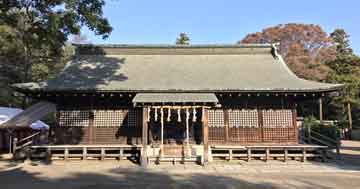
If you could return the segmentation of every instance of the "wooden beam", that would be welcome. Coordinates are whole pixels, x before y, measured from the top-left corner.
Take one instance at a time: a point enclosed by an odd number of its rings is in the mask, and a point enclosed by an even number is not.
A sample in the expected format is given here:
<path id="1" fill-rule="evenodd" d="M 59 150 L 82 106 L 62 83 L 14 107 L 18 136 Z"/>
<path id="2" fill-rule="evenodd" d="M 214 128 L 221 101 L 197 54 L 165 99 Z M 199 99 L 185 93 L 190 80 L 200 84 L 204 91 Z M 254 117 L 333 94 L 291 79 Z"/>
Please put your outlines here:
<path id="1" fill-rule="evenodd" d="M 142 167 L 147 167 L 148 163 L 147 147 L 148 143 L 148 121 L 147 123 L 148 117 L 148 107 L 143 107 L 142 112 L 142 145 L 141 154 L 140 163 Z M 120 157 L 118 158 L 122 158 L 122 151 L 120 151 Z"/>
<path id="2" fill-rule="evenodd" d="M 208 141 L 208 110 L 204 108 L 202 108 L 202 120 L 203 142 L 204 151 L 203 154 L 203 162 L 204 164 L 208 163 L 209 159 L 208 158 L 208 150 L 209 146 Z"/>

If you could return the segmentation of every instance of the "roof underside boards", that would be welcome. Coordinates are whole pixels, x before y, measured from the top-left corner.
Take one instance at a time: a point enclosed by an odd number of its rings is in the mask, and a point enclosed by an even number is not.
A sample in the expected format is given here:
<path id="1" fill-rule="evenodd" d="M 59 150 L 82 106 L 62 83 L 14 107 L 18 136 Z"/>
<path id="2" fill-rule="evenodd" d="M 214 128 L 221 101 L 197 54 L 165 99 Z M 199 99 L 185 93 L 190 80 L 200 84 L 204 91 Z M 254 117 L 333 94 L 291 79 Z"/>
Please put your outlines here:
<path id="1" fill-rule="evenodd" d="M 336 84 L 328 84 L 300 79 L 291 72 L 283 61 L 281 57 L 272 52 L 271 46 L 247 46 L 236 45 L 232 46 L 215 47 L 197 46 L 193 48 L 175 47 L 155 47 L 151 46 L 147 48 L 143 46 L 137 47 L 120 46 L 110 47 L 98 47 L 96 51 L 86 50 L 76 56 L 56 78 L 40 83 L 33 83 L 15 84 L 14 87 L 20 90 L 65 91 L 135 91 L 182 92 L 239 91 L 284 91 L 305 92 L 328 91 L 338 90 L 342 85 Z"/>
<path id="2" fill-rule="evenodd" d="M 216 103 L 219 101 L 214 93 L 139 93 L 133 98 L 132 102 L 135 103 Z"/>

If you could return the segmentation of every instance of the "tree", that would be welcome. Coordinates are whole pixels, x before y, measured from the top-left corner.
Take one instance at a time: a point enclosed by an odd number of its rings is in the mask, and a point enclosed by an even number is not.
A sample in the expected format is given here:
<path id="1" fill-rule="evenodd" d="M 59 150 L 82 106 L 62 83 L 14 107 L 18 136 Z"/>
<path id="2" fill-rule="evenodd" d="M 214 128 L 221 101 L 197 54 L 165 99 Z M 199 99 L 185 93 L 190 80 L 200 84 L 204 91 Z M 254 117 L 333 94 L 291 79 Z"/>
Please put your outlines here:
<path id="1" fill-rule="evenodd" d="M 45 0 L 16 0 L 8 1 L 0 1 L 0 39 L 1 43 L 0 60 L 1 76 L 6 78 L 5 84 L 12 82 L 27 82 L 43 80 L 51 76 L 52 72 L 58 63 L 62 63 L 65 51 L 65 43 L 68 39 L 69 35 L 73 34 L 75 35 L 79 34 L 81 27 L 86 26 L 96 34 L 102 36 L 104 39 L 108 37 L 112 30 L 107 19 L 103 15 L 102 8 L 104 4 L 104 0 L 59 0 L 55 1 Z"/>
<path id="2" fill-rule="evenodd" d="M 350 48 L 349 39 L 350 36 L 344 31 L 346 30 L 340 29 L 335 29 L 330 35 L 330 37 L 335 44 L 336 48 L 336 51 L 338 55 L 351 55 L 353 52 L 354 51 Z"/>
<path id="3" fill-rule="evenodd" d="M 332 70 L 327 77 L 327 82 L 341 83 L 346 84 L 341 92 L 341 96 L 336 97 L 332 102 L 332 105 L 343 111 L 338 112 L 338 117 L 345 116 L 345 114 L 348 119 L 349 131 L 351 133 L 353 123 L 352 122 L 353 118 L 352 111 L 359 112 L 360 110 L 360 101 L 359 97 L 360 91 L 360 58 L 353 54 L 353 52 L 349 44 L 349 37 L 343 29 L 336 29 L 330 36 L 336 47 L 336 58 L 333 60 L 325 62 Z M 358 120 L 359 116 L 355 114 L 356 116 L 354 120 Z"/>
<path id="4" fill-rule="evenodd" d="M 187 35 L 187 34 L 183 32 L 181 33 L 180 33 L 178 38 L 176 40 L 176 44 L 179 45 L 189 45 L 190 43 L 190 39 Z"/>
<path id="5" fill-rule="evenodd" d="M 302 78 L 321 81 L 325 80 L 329 69 L 326 65 L 322 64 L 322 61 L 334 59 L 336 54 L 330 39 L 320 26 L 311 24 L 295 24 L 292 23 L 288 24 L 283 24 L 272 27 L 266 28 L 259 32 L 249 34 L 238 43 L 275 43 L 280 42 L 279 51 L 292 71 L 297 75 Z"/>

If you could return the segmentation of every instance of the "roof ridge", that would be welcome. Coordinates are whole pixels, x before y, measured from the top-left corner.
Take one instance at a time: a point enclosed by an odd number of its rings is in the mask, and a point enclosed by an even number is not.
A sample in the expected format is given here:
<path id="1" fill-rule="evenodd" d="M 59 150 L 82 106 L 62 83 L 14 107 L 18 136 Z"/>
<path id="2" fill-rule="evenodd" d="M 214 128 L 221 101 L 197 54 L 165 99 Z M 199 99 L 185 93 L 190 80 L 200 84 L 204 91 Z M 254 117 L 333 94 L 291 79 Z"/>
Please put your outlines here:
<path id="1" fill-rule="evenodd" d="M 77 47 L 94 47 L 113 48 L 272 48 L 274 44 L 266 43 L 257 43 L 237 44 L 226 44 L 217 43 L 213 44 L 194 44 L 186 45 L 166 44 L 71 44 Z"/>

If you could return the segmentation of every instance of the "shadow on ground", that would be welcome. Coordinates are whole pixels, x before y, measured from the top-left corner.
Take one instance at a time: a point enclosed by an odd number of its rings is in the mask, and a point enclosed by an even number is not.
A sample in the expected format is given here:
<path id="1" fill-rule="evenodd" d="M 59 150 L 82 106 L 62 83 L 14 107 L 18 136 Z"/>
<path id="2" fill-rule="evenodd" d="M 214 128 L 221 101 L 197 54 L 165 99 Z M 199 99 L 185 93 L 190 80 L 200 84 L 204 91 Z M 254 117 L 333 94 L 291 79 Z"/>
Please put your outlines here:
<path id="1" fill-rule="evenodd" d="M 245 172 L 241 173 L 209 173 L 205 172 L 201 173 L 176 173 L 162 169 L 143 169 L 133 165 L 130 167 L 122 167 L 114 166 L 108 169 L 101 168 L 101 165 L 84 163 L 80 165 L 70 166 L 66 164 L 59 166 L 50 165 L 28 166 L 24 168 L 17 168 L 10 170 L 0 172 L 0 188 L 5 188 L 50 189 L 76 188 L 87 189 L 98 189 L 145 188 L 153 189 L 172 188 L 194 188 L 215 189 L 226 188 L 224 189 L 241 188 L 253 189 L 264 188 L 331 188 L 336 186 L 337 182 L 346 182 L 343 174 L 341 178 L 334 175 L 318 175 L 314 176 L 302 173 L 298 174 L 274 173 L 249 173 Z M 78 171 L 77 168 L 89 166 L 86 170 Z"/>
<path id="2" fill-rule="evenodd" d="M 39 172 L 30 173 L 20 168 L 4 172 L 0 172 L 0 188 L 25 188 L 29 189 L 33 188 L 39 189 L 60 188 L 58 189 L 67 188 L 105 189 L 134 188 L 188 188 L 205 188 L 209 189 L 216 188 L 251 188 L 278 188 L 278 187 L 266 182 L 260 183 L 254 183 L 247 181 L 224 176 L 213 176 L 204 174 L 180 175 L 175 175 L 171 176 L 165 173 L 158 173 L 146 171 L 139 168 L 133 169 L 126 169 L 122 168 L 110 170 L 109 172 L 104 174 L 90 173 L 76 173 L 58 178 L 48 178 L 41 176 Z"/>

